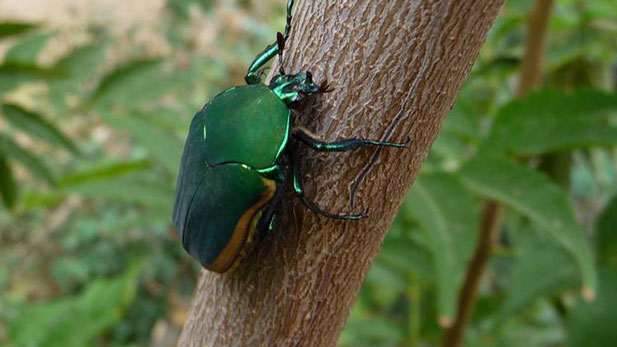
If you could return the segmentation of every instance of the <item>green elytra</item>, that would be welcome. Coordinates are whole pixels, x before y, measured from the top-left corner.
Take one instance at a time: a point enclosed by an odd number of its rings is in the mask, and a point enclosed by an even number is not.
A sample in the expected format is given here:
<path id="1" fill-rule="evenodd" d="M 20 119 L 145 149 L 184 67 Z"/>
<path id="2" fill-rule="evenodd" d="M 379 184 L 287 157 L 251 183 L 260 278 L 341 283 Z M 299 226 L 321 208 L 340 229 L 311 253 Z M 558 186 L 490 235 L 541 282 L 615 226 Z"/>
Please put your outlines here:
<path id="1" fill-rule="evenodd" d="M 283 197 L 281 193 L 285 184 L 291 180 L 296 197 L 311 211 L 333 219 L 356 220 L 366 218 L 368 214 L 335 214 L 323 210 L 305 196 L 297 161 L 289 145 L 291 140 L 297 141 L 317 151 L 330 152 L 348 151 L 365 146 L 407 147 L 408 143 L 396 143 L 354 138 L 331 142 L 323 142 L 296 125 L 292 110 L 305 98 L 331 91 L 326 83 L 316 84 L 310 71 L 286 74 L 282 65 L 282 54 L 291 29 L 293 0 L 289 0 L 287 6 L 287 20 L 283 35 L 277 32 L 277 40 L 255 58 L 245 76 L 246 86 L 231 87 L 218 95 L 197 112 L 192 120 L 183 153 L 177 182 L 173 216 L 173 223 L 181 237 L 184 248 L 207 269 L 221 273 L 233 268 L 253 245 L 252 240 L 273 230 Z M 278 54 L 281 62 L 279 72 L 267 86 L 261 82 L 262 68 Z"/>

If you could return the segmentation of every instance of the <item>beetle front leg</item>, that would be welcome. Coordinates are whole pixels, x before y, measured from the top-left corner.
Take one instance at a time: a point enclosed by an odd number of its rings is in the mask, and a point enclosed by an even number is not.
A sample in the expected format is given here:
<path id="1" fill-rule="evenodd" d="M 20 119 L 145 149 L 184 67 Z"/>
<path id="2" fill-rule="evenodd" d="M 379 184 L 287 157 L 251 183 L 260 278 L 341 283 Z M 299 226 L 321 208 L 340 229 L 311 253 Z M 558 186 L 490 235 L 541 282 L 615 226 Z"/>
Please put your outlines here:
<path id="1" fill-rule="evenodd" d="M 287 12 L 286 23 L 283 34 L 278 33 L 282 38 L 277 37 L 277 41 L 272 44 L 267 46 L 263 52 L 257 55 L 249 67 L 245 79 L 246 83 L 250 85 L 260 83 L 261 79 L 258 70 L 260 69 L 278 54 L 282 54 L 284 44 L 288 37 L 291 29 L 292 13 L 294 2 L 294 0 L 289 0 L 287 6 Z"/>
<path id="2" fill-rule="evenodd" d="M 366 146 L 390 147 L 401 148 L 407 148 L 411 141 L 410 139 L 405 143 L 384 142 L 375 140 L 351 138 L 332 142 L 325 142 L 321 141 L 304 129 L 300 127 L 298 127 L 293 130 L 292 136 L 299 141 L 317 151 L 330 152 L 340 152 L 352 150 Z"/>

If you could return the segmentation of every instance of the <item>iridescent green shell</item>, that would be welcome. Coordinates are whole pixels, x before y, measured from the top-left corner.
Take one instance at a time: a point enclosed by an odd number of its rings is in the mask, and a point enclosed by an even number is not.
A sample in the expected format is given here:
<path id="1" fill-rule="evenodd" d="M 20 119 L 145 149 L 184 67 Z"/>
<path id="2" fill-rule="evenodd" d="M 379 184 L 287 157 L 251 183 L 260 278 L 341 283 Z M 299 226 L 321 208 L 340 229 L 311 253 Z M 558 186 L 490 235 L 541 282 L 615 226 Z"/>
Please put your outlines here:
<path id="1" fill-rule="evenodd" d="M 188 252 L 198 259 L 205 268 L 217 272 L 225 272 L 236 263 L 252 236 L 263 209 L 271 200 L 276 189 L 275 183 L 264 178 L 255 171 L 238 164 L 229 164 L 212 167 L 207 167 L 205 147 L 202 133 L 203 119 L 199 112 L 192 121 L 182 158 L 178 180 L 173 215 L 173 223 L 182 240 L 182 244 Z"/>
<path id="2" fill-rule="evenodd" d="M 229 88 L 217 96 L 194 117 L 203 117 L 204 122 L 203 137 L 205 141 L 208 164 L 213 165 L 228 162 L 244 163 L 252 168 L 261 169 L 273 166 L 288 140 L 290 121 L 290 110 L 285 103 L 266 86 L 262 84 Z"/>

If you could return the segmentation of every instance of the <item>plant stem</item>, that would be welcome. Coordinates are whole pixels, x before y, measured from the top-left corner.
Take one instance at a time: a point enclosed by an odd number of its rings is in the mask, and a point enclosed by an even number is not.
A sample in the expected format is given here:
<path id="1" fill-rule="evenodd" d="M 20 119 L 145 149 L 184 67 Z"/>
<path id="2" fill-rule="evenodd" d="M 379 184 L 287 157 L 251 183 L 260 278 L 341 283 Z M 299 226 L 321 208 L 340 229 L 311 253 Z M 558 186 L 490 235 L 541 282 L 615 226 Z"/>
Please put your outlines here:
<path id="1" fill-rule="evenodd" d="M 504 210 L 500 204 L 494 201 L 489 201 L 484 208 L 480 228 L 480 234 L 469 266 L 468 266 L 464 284 L 459 296 L 459 300 L 457 313 L 454 324 L 447 330 L 444 340 L 444 346 L 460 346 L 462 340 L 464 329 L 474 308 L 479 284 L 491 252 L 492 245 L 498 229 L 501 225 Z"/>

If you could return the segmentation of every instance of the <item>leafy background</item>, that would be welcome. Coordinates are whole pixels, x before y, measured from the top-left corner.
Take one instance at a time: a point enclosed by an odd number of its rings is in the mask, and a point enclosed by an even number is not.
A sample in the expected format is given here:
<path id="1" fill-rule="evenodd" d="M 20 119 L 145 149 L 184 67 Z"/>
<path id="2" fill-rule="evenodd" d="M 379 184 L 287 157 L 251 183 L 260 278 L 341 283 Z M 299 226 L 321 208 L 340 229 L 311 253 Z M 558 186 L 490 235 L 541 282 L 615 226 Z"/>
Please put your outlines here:
<path id="1" fill-rule="evenodd" d="M 190 0 L 145 0 L 111 5 L 104 1 L 1 0 L 0 5 L 0 305 L 0 346 L 174 346 L 186 315 L 200 267 L 183 252 L 169 223 L 176 171 L 190 116 L 217 92 L 230 85 L 240 84 L 247 64 L 283 24 L 284 2 L 277 0 L 218 2 Z M 463 341 L 470 346 L 617 346 L 617 159 L 617 5 L 611 0 L 557 0 L 550 21 L 540 86 L 524 97 L 515 97 L 521 59 L 527 39 L 526 20 L 534 0 L 509 1 L 499 17 L 476 64 L 385 241 L 382 250 L 370 272 L 340 340 L 340 346 L 439 346 L 458 309 L 457 299 L 477 237 L 483 208 L 490 199 L 504 207 L 503 224 L 495 241 Z"/>

